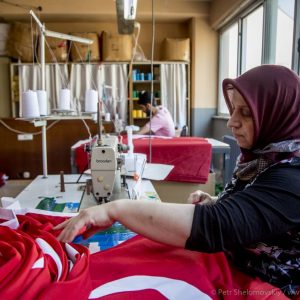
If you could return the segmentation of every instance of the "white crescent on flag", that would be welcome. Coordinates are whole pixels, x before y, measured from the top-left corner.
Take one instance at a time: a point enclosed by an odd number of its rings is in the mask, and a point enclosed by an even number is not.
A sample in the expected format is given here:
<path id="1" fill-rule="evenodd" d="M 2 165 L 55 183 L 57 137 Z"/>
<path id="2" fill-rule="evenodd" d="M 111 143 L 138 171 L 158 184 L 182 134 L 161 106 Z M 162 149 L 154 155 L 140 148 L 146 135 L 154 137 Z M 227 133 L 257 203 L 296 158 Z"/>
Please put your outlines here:
<path id="1" fill-rule="evenodd" d="M 170 300 L 192 299 L 205 300 L 213 299 L 192 285 L 184 281 L 180 280 L 163 277 L 155 276 L 130 276 L 115 280 L 104 284 L 93 290 L 89 296 L 89 299 L 95 299 L 116 293 L 123 292 L 138 291 L 148 289 L 153 289 L 157 291 Z"/>

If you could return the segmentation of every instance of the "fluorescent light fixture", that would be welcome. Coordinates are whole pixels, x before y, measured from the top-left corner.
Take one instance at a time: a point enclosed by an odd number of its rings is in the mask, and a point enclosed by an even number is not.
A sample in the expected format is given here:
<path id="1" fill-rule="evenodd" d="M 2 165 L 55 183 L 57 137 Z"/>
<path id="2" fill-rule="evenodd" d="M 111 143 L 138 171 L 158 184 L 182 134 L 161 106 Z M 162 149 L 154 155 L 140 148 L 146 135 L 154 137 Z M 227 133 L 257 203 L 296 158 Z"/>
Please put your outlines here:
<path id="1" fill-rule="evenodd" d="M 137 0 L 124 0 L 124 19 L 127 20 L 135 20 L 136 16 L 137 4 Z"/>

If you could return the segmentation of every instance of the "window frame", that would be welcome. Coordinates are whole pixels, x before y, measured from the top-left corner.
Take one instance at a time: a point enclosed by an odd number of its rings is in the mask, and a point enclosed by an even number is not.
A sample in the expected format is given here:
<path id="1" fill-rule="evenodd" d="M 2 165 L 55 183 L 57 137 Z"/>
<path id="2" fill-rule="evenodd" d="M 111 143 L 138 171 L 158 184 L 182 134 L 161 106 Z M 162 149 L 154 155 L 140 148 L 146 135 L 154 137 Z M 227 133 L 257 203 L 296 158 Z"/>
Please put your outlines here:
<path id="1" fill-rule="evenodd" d="M 276 48 L 275 46 L 277 26 L 273 26 L 276 21 L 277 15 L 277 5 L 276 1 L 270 0 L 258 0 L 253 3 L 241 12 L 240 12 L 229 20 L 219 31 L 219 51 L 218 88 L 217 111 L 218 116 L 228 117 L 229 113 L 220 113 L 222 88 L 221 77 L 221 72 L 220 72 L 222 64 L 221 47 L 221 35 L 235 23 L 238 23 L 238 28 L 237 71 L 237 76 L 241 75 L 243 46 L 243 19 L 252 13 L 261 6 L 263 6 L 263 20 L 262 49 L 261 64 L 270 64 L 275 63 Z M 300 48 L 300 0 L 294 0 L 294 16 L 293 39 L 292 59 L 291 68 L 299 74 L 300 74 L 300 54 L 299 56 Z"/>
<path id="2" fill-rule="evenodd" d="M 300 74 L 300 27 L 300 0 L 295 0 L 295 6 L 294 11 L 295 9 L 294 20 L 294 27 L 293 44 L 292 63 L 292 69 L 298 74 Z"/>

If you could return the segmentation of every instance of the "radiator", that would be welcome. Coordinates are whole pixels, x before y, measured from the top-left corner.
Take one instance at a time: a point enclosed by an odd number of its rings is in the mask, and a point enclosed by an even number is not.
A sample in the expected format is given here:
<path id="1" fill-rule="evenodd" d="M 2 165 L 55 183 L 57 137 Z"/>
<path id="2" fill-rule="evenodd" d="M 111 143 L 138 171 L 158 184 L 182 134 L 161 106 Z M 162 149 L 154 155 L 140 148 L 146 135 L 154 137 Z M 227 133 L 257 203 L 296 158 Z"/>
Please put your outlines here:
<path id="1" fill-rule="evenodd" d="M 223 138 L 223 142 L 230 145 L 230 157 L 228 170 L 226 175 L 225 173 L 225 182 L 229 182 L 229 181 L 231 178 L 235 167 L 237 158 L 240 153 L 240 149 L 238 145 L 237 144 L 236 139 L 232 136 L 228 135 L 224 135 Z"/>

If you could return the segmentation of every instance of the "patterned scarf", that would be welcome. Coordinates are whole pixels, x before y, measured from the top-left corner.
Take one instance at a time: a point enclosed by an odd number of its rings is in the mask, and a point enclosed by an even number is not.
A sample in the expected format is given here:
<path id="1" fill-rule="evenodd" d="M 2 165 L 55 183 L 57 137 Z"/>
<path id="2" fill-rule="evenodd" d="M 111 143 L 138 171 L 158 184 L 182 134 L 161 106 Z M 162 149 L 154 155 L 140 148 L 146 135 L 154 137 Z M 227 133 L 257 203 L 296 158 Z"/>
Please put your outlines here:
<path id="1" fill-rule="evenodd" d="M 255 180 L 259 174 L 268 169 L 269 167 L 279 163 L 282 163 L 289 159 L 293 157 L 300 157 L 300 139 L 293 140 L 289 140 L 276 143 L 272 143 L 268 145 L 262 149 L 255 150 L 254 153 L 259 157 L 247 162 L 241 162 L 242 155 L 241 153 L 237 159 L 237 163 L 231 181 L 227 184 L 222 192 L 218 195 L 218 199 L 229 196 L 230 194 L 234 193 L 235 188 L 238 179 L 244 181 L 248 181 L 248 184 L 252 184 Z M 278 161 L 278 157 L 281 152 L 284 156 L 281 161 Z M 272 156 L 277 159 L 272 159 Z"/>
<path id="2" fill-rule="evenodd" d="M 266 157 L 266 154 L 279 153 L 284 153 L 285 157 L 289 156 L 289 158 L 294 157 L 300 157 L 300 139 L 293 140 L 289 140 L 276 143 L 272 143 L 260 150 L 260 149 L 253 151 L 259 158 L 252 160 L 248 162 L 241 162 L 242 155 L 239 155 L 236 167 L 234 171 L 234 175 L 238 178 L 242 180 L 247 181 L 255 178 L 259 174 L 270 166 L 274 164 L 274 161 L 271 159 L 272 155 Z M 289 155 L 285 154 L 289 153 Z"/>

